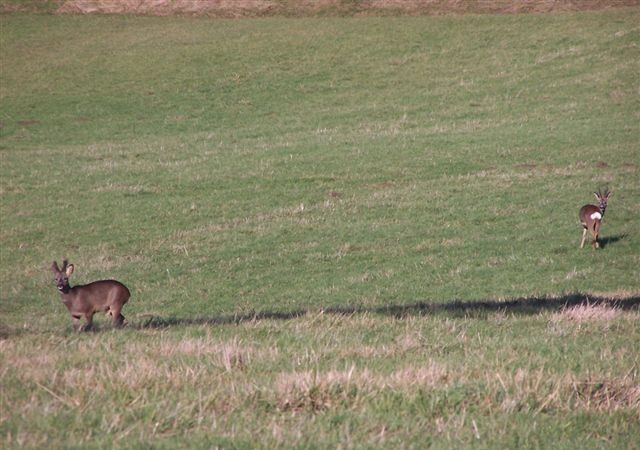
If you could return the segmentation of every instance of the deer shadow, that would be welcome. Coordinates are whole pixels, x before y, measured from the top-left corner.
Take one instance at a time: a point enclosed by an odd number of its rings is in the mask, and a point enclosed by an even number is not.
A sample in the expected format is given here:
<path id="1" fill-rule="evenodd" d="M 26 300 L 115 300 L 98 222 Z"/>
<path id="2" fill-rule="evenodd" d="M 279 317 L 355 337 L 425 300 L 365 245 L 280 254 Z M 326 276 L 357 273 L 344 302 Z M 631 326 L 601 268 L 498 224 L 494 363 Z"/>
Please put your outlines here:
<path id="1" fill-rule="evenodd" d="M 620 234 L 612 236 L 604 237 L 599 239 L 599 244 L 601 248 L 604 248 L 611 244 L 617 243 L 618 242 L 628 237 L 628 234 L 624 233 L 625 234 Z"/>
<path id="2" fill-rule="evenodd" d="M 583 305 L 601 305 L 624 310 L 640 310 L 640 295 L 634 295 L 624 298 L 615 299 L 579 293 L 573 293 L 557 297 L 525 297 L 506 300 L 491 299 L 466 301 L 460 300 L 444 303 L 425 301 L 417 301 L 412 303 L 385 305 L 377 307 L 349 306 L 334 306 L 317 309 L 301 309 L 286 311 L 259 311 L 240 314 L 226 314 L 192 317 L 171 317 L 149 316 L 142 322 L 130 326 L 137 329 L 150 329 L 189 325 L 215 325 L 236 324 L 264 320 L 293 320 L 314 313 L 341 315 L 351 315 L 368 313 L 402 318 L 413 316 L 441 315 L 448 317 L 468 317 L 483 318 L 498 311 L 513 315 L 533 315 L 548 311 L 560 311 L 567 308 Z"/>

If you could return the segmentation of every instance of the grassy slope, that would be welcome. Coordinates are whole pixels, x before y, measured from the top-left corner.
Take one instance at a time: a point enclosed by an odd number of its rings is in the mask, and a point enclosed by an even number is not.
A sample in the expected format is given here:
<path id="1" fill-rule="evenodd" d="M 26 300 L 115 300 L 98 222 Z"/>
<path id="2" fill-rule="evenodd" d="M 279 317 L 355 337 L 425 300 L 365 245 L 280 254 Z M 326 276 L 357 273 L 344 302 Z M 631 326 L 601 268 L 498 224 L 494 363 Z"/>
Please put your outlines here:
<path id="1" fill-rule="evenodd" d="M 61 446 L 73 442 L 164 442 L 188 434 L 195 442 L 240 445 L 258 435 L 275 443 L 332 445 L 353 435 L 355 445 L 424 441 L 425 428 L 435 444 L 536 445 L 561 440 L 567 447 L 589 445 L 589 431 L 617 446 L 638 435 L 633 386 L 637 384 L 637 312 L 623 312 L 585 322 L 549 312 L 530 315 L 512 309 L 489 318 L 421 316 L 400 320 L 373 312 L 348 318 L 315 315 L 321 308 L 352 306 L 372 311 L 390 305 L 547 296 L 579 291 L 626 297 L 639 292 L 639 183 L 638 9 L 544 16 L 218 21 L 167 18 L 2 16 L 0 39 L 3 65 L 0 82 L 0 221 L 2 342 L 3 433 L 10 444 L 40 445 L 47 435 Z M 56 300 L 47 265 L 65 255 L 77 265 L 77 283 L 108 276 L 124 280 L 134 294 L 125 311 L 135 328 L 126 332 L 73 337 L 61 334 L 70 320 Z M 604 250 L 578 249 L 577 210 L 601 184 L 615 191 L 603 228 Z M 311 317 L 213 327 L 137 330 L 149 312 L 177 324 L 199 317 L 230 317 L 256 311 L 276 314 L 311 309 Z M 395 372 L 433 367 L 437 375 L 416 387 Z M 121 372 L 137 374 L 125 390 L 104 387 Z M 318 374 L 315 391 L 290 381 L 309 372 Z M 343 393 L 345 374 L 354 366 L 354 396 Z M 286 406 L 288 395 L 300 396 L 301 407 Z M 168 404 L 186 408 L 173 417 Z M 73 379 L 88 370 L 96 379 Z M 199 350 L 179 347 L 192 339 Z M 89 410 L 92 428 L 81 425 Z"/>

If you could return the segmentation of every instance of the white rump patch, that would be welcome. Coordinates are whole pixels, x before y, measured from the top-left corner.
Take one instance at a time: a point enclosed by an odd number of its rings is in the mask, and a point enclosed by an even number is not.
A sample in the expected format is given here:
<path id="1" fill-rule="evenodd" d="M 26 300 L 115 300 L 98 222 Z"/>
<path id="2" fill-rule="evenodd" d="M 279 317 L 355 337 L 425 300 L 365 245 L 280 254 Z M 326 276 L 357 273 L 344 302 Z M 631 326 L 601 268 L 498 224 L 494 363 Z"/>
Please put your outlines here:
<path id="1" fill-rule="evenodd" d="M 597 212 L 594 213 L 589 217 L 593 220 L 600 220 L 602 217 L 601 213 Z"/>

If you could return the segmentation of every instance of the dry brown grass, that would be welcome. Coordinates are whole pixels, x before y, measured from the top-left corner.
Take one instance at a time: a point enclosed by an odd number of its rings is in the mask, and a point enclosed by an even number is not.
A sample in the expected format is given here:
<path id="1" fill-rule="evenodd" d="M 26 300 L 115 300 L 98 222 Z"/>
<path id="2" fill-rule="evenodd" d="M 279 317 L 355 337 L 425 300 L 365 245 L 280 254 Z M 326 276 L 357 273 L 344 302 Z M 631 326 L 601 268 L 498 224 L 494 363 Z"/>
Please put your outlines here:
<path id="1" fill-rule="evenodd" d="M 45 6 L 60 14 L 133 14 L 165 16 L 170 15 L 196 15 L 228 17 L 239 17 L 273 15 L 371 15 L 400 14 L 423 15 L 464 14 L 488 14 L 539 13 L 566 11 L 589 10 L 628 6 L 636 6 L 640 4 L 638 0 L 485 0 L 480 1 L 462 0 L 365 0 L 358 2 L 347 0 L 117 0 L 34 0 L 22 3 L 8 2 L 0 2 L 0 12 L 22 12 L 36 10 L 42 10 Z"/>
<path id="2" fill-rule="evenodd" d="M 549 328 L 551 332 L 561 335 L 574 335 L 584 332 L 590 332 L 605 333 L 614 327 L 618 320 L 623 319 L 634 321 L 638 321 L 640 317 L 637 313 L 625 312 L 620 308 L 603 304 L 588 304 L 588 303 L 565 308 L 552 314 L 549 319 Z"/>
<path id="3" fill-rule="evenodd" d="M 608 377 L 581 379 L 569 374 L 551 377 L 543 370 L 536 371 L 517 369 L 514 374 L 497 374 L 487 376 L 487 383 L 494 392 L 502 391 L 502 395 L 497 395 L 495 399 L 500 399 L 498 407 L 507 412 L 521 410 L 524 405 L 528 405 L 538 412 L 553 410 L 614 411 L 628 408 L 632 410 L 640 411 L 640 387 L 635 376 L 617 377 Z"/>
<path id="4" fill-rule="evenodd" d="M 358 369 L 354 366 L 346 370 L 333 370 L 322 372 L 304 371 L 300 372 L 280 373 L 276 380 L 274 389 L 275 401 L 279 409 L 289 411 L 311 410 L 309 411 L 325 410 L 340 404 L 356 402 L 364 397 L 378 394 L 385 390 L 399 391 L 409 394 L 417 389 L 421 389 L 447 386 L 451 377 L 449 372 L 437 363 L 431 362 L 428 366 L 402 368 L 387 374 L 374 372 L 367 369 Z"/>
<path id="5" fill-rule="evenodd" d="M 521 343 L 510 348 L 508 344 L 497 353 L 486 349 L 488 335 L 480 343 L 475 321 L 445 319 L 432 322 L 426 317 L 410 317 L 400 320 L 368 314 L 331 315 L 319 311 L 284 324 L 265 320 L 217 328 L 204 327 L 191 331 L 153 330 L 136 332 L 136 339 L 122 339 L 123 333 L 99 333 L 74 336 L 24 334 L 0 341 L 0 381 L 10 388 L 0 391 L 0 423 L 23 423 L 21 417 L 40 423 L 27 435 L 15 430 L 3 440 L 9 446 L 43 446 L 46 442 L 48 416 L 101 417 L 92 430 L 96 434 L 112 433 L 115 443 L 124 443 L 128 437 L 139 435 L 151 439 L 212 431 L 231 438 L 239 434 L 231 427 L 236 421 L 260 422 L 276 442 L 285 443 L 295 439 L 286 433 L 292 421 L 308 427 L 325 414 L 368 414 L 381 408 L 430 403 L 429 416 L 423 424 L 436 433 L 462 433 L 465 428 L 483 434 L 482 422 L 474 428 L 472 410 L 488 416 L 522 414 L 564 417 L 579 412 L 610 414 L 617 411 L 636 417 L 635 411 L 640 411 L 640 385 L 636 368 L 620 370 L 619 362 L 627 360 L 630 348 L 617 355 L 609 341 L 599 354 L 611 358 L 611 364 L 581 372 L 554 367 L 551 358 L 541 365 L 516 359 Z M 536 320 L 551 320 L 570 327 L 577 321 L 590 325 L 589 333 L 600 329 L 600 323 L 624 324 L 639 317 L 636 311 L 599 306 L 572 307 L 554 314 L 531 316 Z M 514 317 L 497 313 L 490 321 L 494 333 L 510 329 Z M 394 430 L 382 421 L 366 437 L 373 440 L 392 437 Z M 443 343 L 429 336 L 431 327 L 440 327 Z M 281 338 L 289 333 L 306 343 L 299 346 Z M 377 336 L 391 328 L 396 331 L 382 339 Z M 453 354 L 458 346 L 465 347 L 464 356 Z M 89 443 L 91 436 L 79 437 L 77 428 L 74 437 Z M 552 332 L 545 338 L 557 339 Z"/>
<path id="6" fill-rule="evenodd" d="M 117 1 L 93 0 L 64 0 L 57 12 L 61 14 L 69 13 L 76 14 L 136 14 L 165 16 L 178 14 L 191 15 L 211 15 L 240 16 L 248 14 L 263 14 L 276 7 L 276 2 L 272 0 L 141 0 L 121 0 Z"/>
<path id="7" fill-rule="evenodd" d="M 580 324 L 587 322 L 607 322 L 615 319 L 620 316 L 621 312 L 619 308 L 612 307 L 605 305 L 580 305 L 567 308 L 562 311 L 553 314 L 551 320 L 557 322 L 572 322 Z"/>
<path id="8" fill-rule="evenodd" d="M 269 388 L 265 392 L 280 410 L 294 412 L 327 410 L 340 407 L 355 407 L 366 399 L 392 392 L 399 393 L 410 398 L 424 391 L 442 391 L 455 385 L 472 385 L 477 381 L 468 374 L 458 373 L 433 361 L 427 365 L 418 367 L 409 366 L 387 373 L 352 367 L 346 370 L 333 370 L 322 372 L 306 371 L 281 373 L 277 376 L 273 389 Z M 615 411 L 625 409 L 640 411 L 640 386 L 634 376 L 579 379 L 574 375 L 555 375 L 543 370 L 532 370 L 518 369 L 513 372 L 489 373 L 485 375 L 483 389 L 469 393 L 467 400 L 469 404 L 481 405 L 488 410 L 497 409 L 506 412 L 526 410 L 538 413 L 545 411 Z"/>

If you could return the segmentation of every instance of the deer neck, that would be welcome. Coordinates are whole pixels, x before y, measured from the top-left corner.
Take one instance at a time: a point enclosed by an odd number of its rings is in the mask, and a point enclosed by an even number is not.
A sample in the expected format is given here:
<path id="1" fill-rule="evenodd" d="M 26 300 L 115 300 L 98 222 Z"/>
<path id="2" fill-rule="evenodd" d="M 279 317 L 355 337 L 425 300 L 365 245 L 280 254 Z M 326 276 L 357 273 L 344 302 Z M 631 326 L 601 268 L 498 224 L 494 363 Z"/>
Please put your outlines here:
<path id="1" fill-rule="evenodd" d="M 69 296 L 71 293 L 73 289 L 68 285 L 62 287 L 62 289 L 58 289 L 59 292 L 63 298 L 63 299 Z"/>

